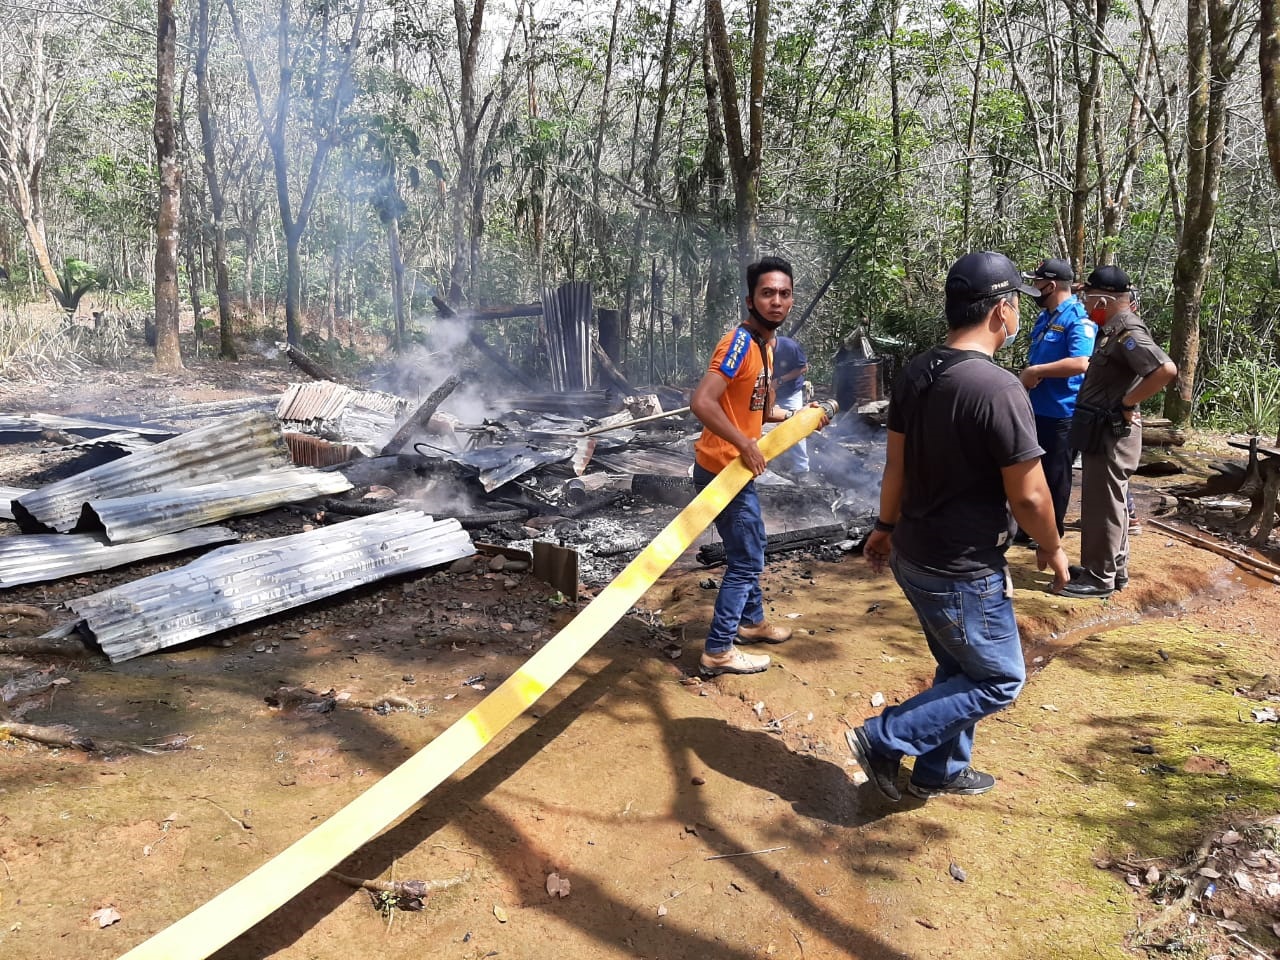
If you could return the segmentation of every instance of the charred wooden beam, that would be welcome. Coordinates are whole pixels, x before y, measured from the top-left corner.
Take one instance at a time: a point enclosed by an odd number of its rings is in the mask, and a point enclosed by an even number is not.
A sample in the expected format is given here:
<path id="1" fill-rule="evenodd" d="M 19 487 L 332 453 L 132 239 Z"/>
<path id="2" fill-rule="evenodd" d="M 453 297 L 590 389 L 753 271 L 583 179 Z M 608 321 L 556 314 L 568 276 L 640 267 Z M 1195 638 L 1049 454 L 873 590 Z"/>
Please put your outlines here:
<path id="1" fill-rule="evenodd" d="M 527 389 L 533 390 L 537 389 L 536 385 L 520 370 L 512 364 L 499 352 L 492 347 L 479 332 L 473 330 L 468 333 L 468 341 L 483 355 L 497 366 L 508 376 Z"/>
<path id="2" fill-rule="evenodd" d="M 431 300 L 441 318 L 461 318 L 467 320 L 486 320 L 542 316 L 544 306 L 539 302 L 524 304 L 501 304 L 466 308 L 460 311 L 450 305 L 438 296 L 432 296 Z"/>
<path id="3" fill-rule="evenodd" d="M 383 456 L 392 456 L 398 454 L 414 434 L 420 430 L 425 431 L 429 420 L 441 404 L 462 381 L 458 375 L 450 375 L 434 390 L 429 395 L 421 405 L 396 432 L 381 451 Z"/>
<path id="4" fill-rule="evenodd" d="M 599 343 L 593 340 L 591 345 L 593 353 L 599 365 L 602 376 L 615 388 L 629 395 L 636 392 Z"/>
<path id="5" fill-rule="evenodd" d="M 821 544 L 837 539 L 844 539 L 847 535 L 846 527 L 842 524 L 829 524 L 768 535 L 765 551 L 766 556 Z M 698 562 L 708 566 L 725 562 L 725 548 L 721 542 L 706 544 L 699 549 L 696 555 Z"/>
<path id="6" fill-rule="evenodd" d="M 318 362 L 311 358 L 299 348 L 291 344 L 281 342 L 277 345 L 291 362 L 307 375 L 318 381 L 331 381 L 345 384 L 344 380 Z"/>

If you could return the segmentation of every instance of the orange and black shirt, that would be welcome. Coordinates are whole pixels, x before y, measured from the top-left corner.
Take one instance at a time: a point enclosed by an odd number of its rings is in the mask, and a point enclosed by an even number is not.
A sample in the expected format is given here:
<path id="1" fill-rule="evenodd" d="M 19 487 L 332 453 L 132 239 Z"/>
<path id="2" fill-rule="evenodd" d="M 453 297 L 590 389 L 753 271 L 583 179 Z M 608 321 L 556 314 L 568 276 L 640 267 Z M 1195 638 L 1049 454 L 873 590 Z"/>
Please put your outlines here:
<path id="1" fill-rule="evenodd" d="M 748 437 L 758 439 L 762 434 L 765 413 L 769 405 L 770 377 L 773 361 L 773 342 L 756 339 L 745 326 L 740 325 L 721 338 L 711 358 L 708 369 L 727 380 L 727 388 L 719 399 L 719 404 L 732 423 Z M 695 459 L 700 466 L 713 473 L 718 473 L 739 455 L 738 448 L 705 426 L 695 445 Z"/>

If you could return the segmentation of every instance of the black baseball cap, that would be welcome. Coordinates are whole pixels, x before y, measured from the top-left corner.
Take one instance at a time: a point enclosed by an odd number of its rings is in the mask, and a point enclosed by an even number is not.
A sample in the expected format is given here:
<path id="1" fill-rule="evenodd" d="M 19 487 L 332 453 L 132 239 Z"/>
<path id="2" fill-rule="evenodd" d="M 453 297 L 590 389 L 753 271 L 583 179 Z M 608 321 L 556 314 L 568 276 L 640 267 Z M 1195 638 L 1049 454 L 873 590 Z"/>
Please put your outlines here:
<path id="1" fill-rule="evenodd" d="M 1021 274 L 1024 280 L 1031 280 L 1050 279 L 1058 281 L 1070 282 L 1075 279 L 1074 271 L 1069 262 L 1063 259 L 1051 258 L 1043 261 L 1030 273 Z"/>
<path id="2" fill-rule="evenodd" d="M 947 276 L 945 287 L 946 298 L 950 301 L 974 302 L 998 295 L 1014 292 L 1032 297 L 1038 296 L 1040 292 L 1022 283 L 1022 278 L 1016 266 L 1005 255 L 992 251 L 982 251 L 964 255 L 953 264 Z"/>
<path id="3" fill-rule="evenodd" d="M 1132 286 L 1129 276 L 1121 269 L 1113 265 L 1106 265 L 1095 268 L 1089 275 L 1085 281 L 1083 288 L 1118 293 L 1131 292 Z"/>

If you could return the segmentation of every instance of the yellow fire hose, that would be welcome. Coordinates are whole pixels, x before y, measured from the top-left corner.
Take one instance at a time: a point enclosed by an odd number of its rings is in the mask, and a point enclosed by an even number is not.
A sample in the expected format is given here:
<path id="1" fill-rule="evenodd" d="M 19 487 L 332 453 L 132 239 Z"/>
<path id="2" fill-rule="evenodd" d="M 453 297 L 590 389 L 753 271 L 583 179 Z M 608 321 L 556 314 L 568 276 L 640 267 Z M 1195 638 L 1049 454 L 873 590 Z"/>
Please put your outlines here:
<path id="1" fill-rule="evenodd" d="M 123 955 L 122 960 L 203 960 L 279 908 L 387 827 L 476 754 L 568 672 L 641 597 L 752 478 L 739 458 L 722 471 L 599 595 L 515 673 L 446 730 L 323 823 L 213 899 Z M 817 430 L 825 411 L 807 406 L 763 436 L 758 446 L 769 460 Z M 828 403 L 827 415 L 834 416 L 835 404 Z"/>

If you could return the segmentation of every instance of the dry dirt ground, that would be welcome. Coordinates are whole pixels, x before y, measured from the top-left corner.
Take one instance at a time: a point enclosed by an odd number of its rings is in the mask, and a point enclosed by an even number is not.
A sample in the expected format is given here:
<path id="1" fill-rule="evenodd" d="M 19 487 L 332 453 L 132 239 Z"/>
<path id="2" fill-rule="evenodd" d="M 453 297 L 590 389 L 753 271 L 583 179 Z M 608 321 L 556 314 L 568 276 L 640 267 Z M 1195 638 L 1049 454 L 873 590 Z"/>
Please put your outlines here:
<path id="1" fill-rule="evenodd" d="M 771 613 L 798 630 L 766 674 L 703 683 L 690 679 L 714 594 L 686 555 L 571 673 L 458 774 L 338 869 L 355 878 L 465 881 L 428 898 L 422 911 L 378 910 L 369 894 L 325 877 L 214 956 L 230 958 L 754 958 L 1276 956 L 1280 865 L 1277 723 L 1264 719 L 1280 673 L 1280 593 L 1222 559 L 1151 531 L 1134 541 L 1133 585 L 1109 603 L 1052 598 L 1024 550 L 1012 555 L 1030 679 L 1017 705 L 980 726 L 975 760 L 1000 779 L 985 796 L 884 805 L 860 779 L 843 737 L 882 697 L 893 703 L 928 685 L 932 665 L 901 592 L 854 557 L 835 562 L 799 557 L 771 563 L 765 577 Z M 469 678 L 492 690 L 577 612 L 528 575 L 432 571 L 341 596 L 217 638 L 113 666 L 101 658 L 3 657 L 0 679 L 45 666 L 67 681 L 19 704 L 28 723 L 69 723 L 93 737 L 140 743 L 188 737 L 182 750 L 111 757 L 0 739 L 0 955 L 9 958 L 115 958 L 260 866 L 433 738 L 485 695 Z M 213 367 L 171 381 L 115 372 L 66 388 L 6 388 L 0 409 L 79 413 L 254 393 L 293 380 L 288 371 Z M 7 591 L 0 600 L 53 610 L 59 601 L 113 583 L 110 573 Z M 327 712 L 265 702 L 282 685 L 351 694 Z M 0 617 L 10 643 L 45 629 L 35 617 Z M 388 694 L 416 704 L 416 710 L 360 708 Z M 572 884 L 567 898 L 549 897 L 546 877 L 554 872 Z M 103 928 L 94 913 L 107 907 L 120 917 Z M 136 577 L 160 567 L 143 564 L 114 575 Z"/>

